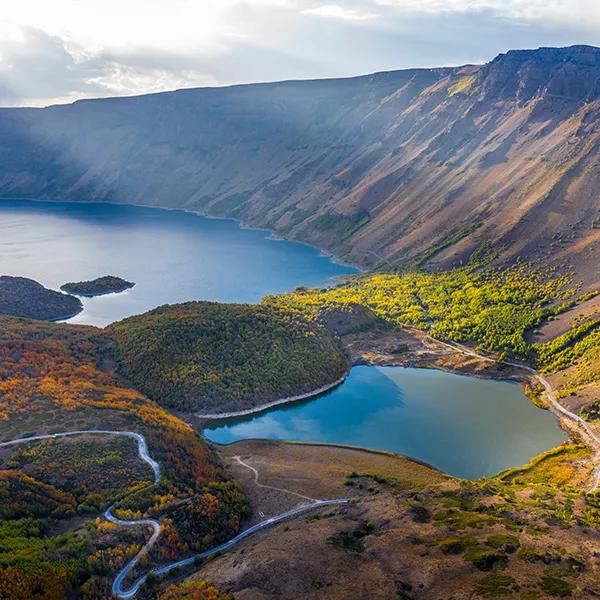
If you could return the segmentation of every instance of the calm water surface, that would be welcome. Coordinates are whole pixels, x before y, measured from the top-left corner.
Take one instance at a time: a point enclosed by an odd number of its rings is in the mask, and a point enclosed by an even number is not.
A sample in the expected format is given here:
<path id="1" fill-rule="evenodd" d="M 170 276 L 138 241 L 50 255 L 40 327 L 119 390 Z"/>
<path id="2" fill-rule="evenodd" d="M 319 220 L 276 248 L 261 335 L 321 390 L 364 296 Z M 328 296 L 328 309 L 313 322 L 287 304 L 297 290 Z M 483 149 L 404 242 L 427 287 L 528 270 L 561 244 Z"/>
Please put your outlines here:
<path id="1" fill-rule="evenodd" d="M 214 422 L 202 433 L 211 440 L 222 444 L 242 439 L 257 438 L 331 442 L 390 451 L 420 459 L 456 476 L 472 478 L 494 474 L 508 467 L 528 462 L 531 457 L 566 440 L 566 435 L 558 426 L 554 414 L 537 408 L 523 395 L 521 386 L 514 382 L 477 379 L 428 369 L 360 366 L 353 368 L 346 382 L 334 390 L 312 400 L 273 409 L 257 415 Z"/>
<path id="2" fill-rule="evenodd" d="M 83 300 L 85 310 L 70 322 L 101 325 L 165 304 L 200 299 L 223 301 L 257 302 L 267 293 L 285 292 L 299 285 L 326 285 L 333 277 L 353 273 L 353 268 L 336 264 L 312 248 L 301 244 L 270 239 L 268 232 L 244 229 L 233 221 L 208 219 L 184 212 L 106 204 L 47 203 L 0 200 L 0 274 L 28 276 L 55 290 L 64 283 L 111 274 L 136 282 L 136 287 L 123 293 Z M 343 443 L 392 451 L 413 456 L 455 475 L 470 477 L 492 474 L 508 466 L 520 464 L 566 438 L 552 414 L 535 408 L 523 395 L 517 383 L 479 380 L 428 370 L 364 367 L 355 367 L 344 385 L 318 398 L 254 416 L 218 424 L 204 433 L 218 443 L 247 438 L 265 438 Z"/>
<path id="3" fill-rule="evenodd" d="M 137 283 L 135 287 L 123 293 L 83 300 L 84 311 L 69 321 L 102 326 L 130 315 L 142 313 L 159 305 L 194 300 L 257 302 L 266 294 L 286 292 L 300 285 L 317 286 L 329 283 L 333 277 L 356 272 L 353 268 L 335 263 L 314 248 L 299 243 L 270 239 L 267 231 L 243 229 L 235 221 L 210 219 L 181 211 L 95 203 L 53 203 L 16 200 L 0 200 L 0 274 L 30 277 L 51 288 L 57 289 L 66 282 L 92 279 L 109 273 Z"/>

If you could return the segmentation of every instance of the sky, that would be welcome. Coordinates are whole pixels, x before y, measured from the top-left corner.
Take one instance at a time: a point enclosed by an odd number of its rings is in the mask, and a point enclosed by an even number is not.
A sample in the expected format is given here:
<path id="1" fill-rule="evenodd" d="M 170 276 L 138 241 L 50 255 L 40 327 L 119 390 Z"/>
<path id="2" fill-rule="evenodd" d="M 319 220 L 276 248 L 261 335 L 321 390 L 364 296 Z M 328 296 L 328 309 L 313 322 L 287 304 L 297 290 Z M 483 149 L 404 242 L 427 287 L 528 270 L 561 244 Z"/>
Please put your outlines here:
<path id="1" fill-rule="evenodd" d="M 189 87 L 217 86 L 248 82 L 347 76 L 402 68 L 444 66 L 485 62 L 510 49 L 579 44 L 600 45 L 600 0 L 76 0 L 3 0 L 0 15 L 0 106 L 42 106 L 73 101 L 79 98 L 130 95 Z"/>

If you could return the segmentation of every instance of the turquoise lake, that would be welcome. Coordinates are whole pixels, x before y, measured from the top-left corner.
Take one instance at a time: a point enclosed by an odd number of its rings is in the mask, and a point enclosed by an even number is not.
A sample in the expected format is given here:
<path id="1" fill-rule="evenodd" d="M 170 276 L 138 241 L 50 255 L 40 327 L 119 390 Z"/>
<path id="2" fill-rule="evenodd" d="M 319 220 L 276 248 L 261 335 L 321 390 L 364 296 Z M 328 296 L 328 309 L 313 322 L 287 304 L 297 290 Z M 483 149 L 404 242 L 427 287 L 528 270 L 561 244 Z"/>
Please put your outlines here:
<path id="1" fill-rule="evenodd" d="M 102 326 L 131 315 L 141 313 L 163 304 L 203 299 L 226 302 L 259 302 L 264 295 L 289 291 L 300 285 L 317 286 L 329 284 L 333 277 L 356 273 L 354 268 L 336 263 L 311 246 L 272 238 L 268 231 L 245 229 L 233 220 L 211 219 L 183 211 L 97 203 L 61 203 L 18 200 L 0 200 L 0 274 L 29 277 L 55 290 L 68 281 L 86 280 L 109 274 L 119 276 L 136 283 L 135 287 L 122 293 L 82 300 L 85 310 L 68 322 Z"/>
<path id="2" fill-rule="evenodd" d="M 102 325 L 148 310 L 162 304 L 196 300 L 211 300 L 227 302 L 258 302 L 265 294 L 286 292 L 300 285 L 323 286 L 356 269 L 338 264 L 308 245 L 272 239 L 267 231 L 245 229 L 232 220 L 210 219 L 182 211 L 93 203 L 57 203 L 2 199 L 0 203 L 0 274 L 30 277 L 51 288 L 57 289 L 66 282 L 90 279 L 110 273 L 135 282 L 135 287 L 122 293 L 82 300 L 85 310 L 69 322 Z M 566 439 L 554 416 L 533 406 L 516 383 L 468 378 L 432 370 L 365 367 L 355 367 L 344 384 L 326 395 L 252 416 L 215 423 L 203 433 L 210 439 L 223 444 L 248 437 L 340 443 L 402 453 L 429 463 L 449 473 L 465 477 L 487 476 L 507 467 L 527 462 L 531 457 Z"/>
<path id="3" fill-rule="evenodd" d="M 336 443 L 389 451 L 419 459 L 453 475 L 470 478 L 492 475 L 508 467 L 527 463 L 533 456 L 566 440 L 567 436 L 559 427 L 553 414 L 535 407 L 524 395 L 521 387 L 517 382 L 477 379 L 428 369 L 358 366 L 353 368 L 347 380 L 336 389 L 313 399 L 275 408 L 255 415 L 212 422 L 202 433 L 209 439 L 220 444 L 255 438 Z"/>

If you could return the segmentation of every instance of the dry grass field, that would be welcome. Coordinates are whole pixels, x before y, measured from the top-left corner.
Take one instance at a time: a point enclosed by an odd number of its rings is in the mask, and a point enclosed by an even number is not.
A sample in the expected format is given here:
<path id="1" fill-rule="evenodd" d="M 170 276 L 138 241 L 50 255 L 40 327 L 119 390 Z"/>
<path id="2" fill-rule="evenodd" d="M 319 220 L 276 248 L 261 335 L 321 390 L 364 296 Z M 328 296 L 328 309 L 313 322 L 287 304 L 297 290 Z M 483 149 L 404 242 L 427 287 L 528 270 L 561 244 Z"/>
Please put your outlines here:
<path id="1" fill-rule="evenodd" d="M 325 497 L 344 495 L 354 499 L 347 506 L 322 509 L 253 536 L 228 553 L 208 562 L 186 580 L 210 579 L 223 591 L 233 592 L 237 600 L 345 600 L 349 598 L 367 598 L 371 600 L 461 600 L 481 598 L 549 599 L 555 597 L 590 598 L 600 595 L 598 549 L 600 538 L 597 526 L 598 512 L 580 492 L 561 488 L 561 482 L 573 481 L 573 471 L 586 464 L 586 450 L 576 446 L 564 446 L 499 479 L 463 482 L 445 476 L 425 466 L 400 457 L 345 448 L 260 441 L 246 441 L 219 448 L 223 457 L 250 497 L 253 510 L 268 514 L 304 500 L 281 492 L 257 488 L 253 472 L 236 462 L 236 455 L 259 472 L 257 482 L 308 496 Z M 586 466 L 579 475 L 590 474 Z"/>

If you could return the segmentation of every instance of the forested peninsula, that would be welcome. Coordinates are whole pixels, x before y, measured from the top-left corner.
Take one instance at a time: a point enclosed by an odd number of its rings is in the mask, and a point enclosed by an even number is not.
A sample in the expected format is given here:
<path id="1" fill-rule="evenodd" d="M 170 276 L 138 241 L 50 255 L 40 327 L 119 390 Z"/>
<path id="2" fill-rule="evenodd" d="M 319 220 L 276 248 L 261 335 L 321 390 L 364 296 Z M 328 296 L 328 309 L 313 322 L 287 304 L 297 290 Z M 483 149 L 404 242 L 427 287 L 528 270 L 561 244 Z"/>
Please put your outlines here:
<path id="1" fill-rule="evenodd" d="M 67 319 L 79 313 L 83 308 L 80 300 L 72 296 L 48 289 L 32 279 L 22 277 L 0 276 L 0 314 L 39 320 L 55 321 Z"/>
<path id="2" fill-rule="evenodd" d="M 300 311 L 264 305 L 236 304 L 223 304 L 208 302 L 191 302 L 183 304 L 160 307 L 142 315 L 131 317 L 109 326 L 105 332 L 117 343 L 116 352 L 118 368 L 138 388 L 164 406 L 183 412 L 217 413 L 245 410 L 279 399 L 311 392 L 338 380 L 349 370 L 348 360 L 343 349 L 323 325 L 304 316 Z"/>

